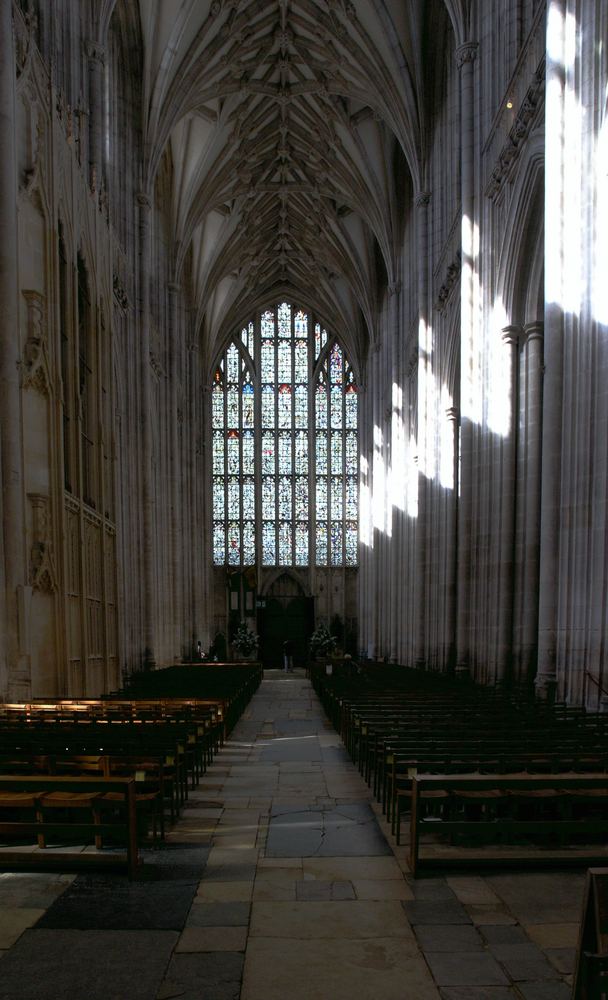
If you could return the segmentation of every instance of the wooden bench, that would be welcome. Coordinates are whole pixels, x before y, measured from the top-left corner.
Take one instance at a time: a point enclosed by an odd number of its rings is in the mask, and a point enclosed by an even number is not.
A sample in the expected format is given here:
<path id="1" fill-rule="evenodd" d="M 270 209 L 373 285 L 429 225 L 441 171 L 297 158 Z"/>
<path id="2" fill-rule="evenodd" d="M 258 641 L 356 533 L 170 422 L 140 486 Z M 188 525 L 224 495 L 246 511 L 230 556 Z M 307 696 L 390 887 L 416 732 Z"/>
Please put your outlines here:
<path id="1" fill-rule="evenodd" d="M 591 845 L 599 843 L 605 847 L 608 839 L 608 775 L 575 775 L 570 773 L 547 776 L 521 775 L 416 775 L 412 777 L 412 795 L 410 837 L 410 869 L 416 876 L 421 869 L 449 865 L 496 865 L 513 864 L 544 865 L 599 864 L 608 856 Z M 427 832 L 444 840 L 431 857 L 420 857 L 420 840 Z M 591 843 L 582 848 L 573 845 L 583 836 L 590 838 Z M 536 849 L 521 845 L 523 841 L 541 841 Z M 459 850 L 445 844 L 445 838 L 459 843 Z M 496 852 L 488 848 L 507 844 L 509 849 Z M 548 802 L 553 812 L 551 816 L 545 814 Z M 581 803 L 588 805 L 588 810 L 580 810 Z"/>
<path id="2" fill-rule="evenodd" d="M 134 878 L 139 864 L 138 849 L 138 820 L 135 781 L 131 778 L 121 778 L 5 775 L 0 777 L 0 835 L 7 839 L 20 839 L 37 846 L 38 850 L 0 849 L 0 868 L 7 870 L 37 867 L 65 870 L 102 864 L 126 866 L 130 878 Z M 93 842 L 98 849 L 93 852 L 54 853 L 46 846 L 53 835 L 74 838 L 80 843 Z M 110 852 L 104 855 L 101 846 L 107 836 L 117 839 L 127 847 L 125 856 Z M 59 818 L 50 817 L 58 812 Z"/>

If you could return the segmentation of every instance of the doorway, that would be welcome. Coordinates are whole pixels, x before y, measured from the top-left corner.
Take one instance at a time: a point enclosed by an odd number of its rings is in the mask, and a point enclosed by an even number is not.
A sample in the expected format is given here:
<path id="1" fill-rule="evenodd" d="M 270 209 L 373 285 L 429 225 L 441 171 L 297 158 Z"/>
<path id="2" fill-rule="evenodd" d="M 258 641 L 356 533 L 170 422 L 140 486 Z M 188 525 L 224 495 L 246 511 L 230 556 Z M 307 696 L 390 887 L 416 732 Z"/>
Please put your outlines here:
<path id="1" fill-rule="evenodd" d="M 284 573 L 269 589 L 266 595 L 260 602 L 261 606 L 258 611 L 257 628 L 260 639 L 260 655 L 264 668 L 277 669 L 283 668 L 283 644 L 288 637 L 293 643 L 294 667 L 305 667 L 308 658 L 309 640 L 314 628 L 314 598 L 305 596 L 301 587 L 293 578 Z"/>

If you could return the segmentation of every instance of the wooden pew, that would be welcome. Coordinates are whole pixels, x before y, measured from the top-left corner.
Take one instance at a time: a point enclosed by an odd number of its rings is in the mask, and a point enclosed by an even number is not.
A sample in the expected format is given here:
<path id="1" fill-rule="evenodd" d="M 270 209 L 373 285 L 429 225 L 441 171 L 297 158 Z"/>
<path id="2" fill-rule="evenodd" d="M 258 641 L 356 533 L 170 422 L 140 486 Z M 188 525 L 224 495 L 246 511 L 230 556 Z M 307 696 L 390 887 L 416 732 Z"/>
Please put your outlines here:
<path id="1" fill-rule="evenodd" d="M 0 835 L 28 840 L 43 849 L 34 851 L 0 850 L 0 868 L 7 870 L 28 867 L 38 867 L 64 870 L 102 864 L 126 866 L 130 878 L 134 878 L 139 864 L 138 849 L 138 825 L 135 781 L 131 778 L 76 777 L 33 775 L 4 776 L 0 777 Z M 49 838 L 61 834 L 102 844 L 104 836 L 118 837 L 126 846 L 126 855 L 118 855 L 114 852 L 104 855 L 102 849 L 94 852 L 54 853 L 46 847 Z M 56 810 L 61 810 L 60 819 L 48 818 Z M 111 808 L 103 796 L 114 795 Z M 29 818 L 22 817 L 23 810 L 31 812 Z M 81 816 L 84 812 L 90 814 L 85 822 Z"/>
<path id="2" fill-rule="evenodd" d="M 443 865 L 499 865 L 512 864 L 538 866 L 600 863 L 608 854 L 589 845 L 582 849 L 573 846 L 578 838 L 584 835 L 605 848 L 608 836 L 608 775 L 574 775 L 570 773 L 547 776 L 521 775 L 415 775 L 412 779 L 412 800 L 410 834 L 410 867 L 413 874 Z M 443 848 L 430 859 L 420 857 L 420 839 L 425 832 L 431 832 L 434 838 L 445 837 L 461 842 L 459 850 Z M 601 815 L 585 813 L 574 815 L 581 798 L 597 799 Z M 540 840 L 538 849 L 513 845 L 523 838 Z M 557 802 L 557 815 L 543 816 L 546 801 Z M 488 846 L 509 843 L 509 849 L 492 853 Z M 435 797 L 438 793 L 442 796 L 438 809 Z M 529 808 L 530 814 L 521 809 L 522 802 Z M 463 803 L 473 807 L 461 809 Z M 557 846 L 549 848 L 554 840 Z"/>

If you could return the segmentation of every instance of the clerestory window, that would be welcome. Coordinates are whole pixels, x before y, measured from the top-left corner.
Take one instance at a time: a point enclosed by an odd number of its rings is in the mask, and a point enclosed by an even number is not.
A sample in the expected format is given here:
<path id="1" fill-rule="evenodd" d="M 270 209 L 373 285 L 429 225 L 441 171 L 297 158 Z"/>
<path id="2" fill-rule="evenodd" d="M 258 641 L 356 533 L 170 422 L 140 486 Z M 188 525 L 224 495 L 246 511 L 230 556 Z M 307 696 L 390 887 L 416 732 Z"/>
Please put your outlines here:
<path id="1" fill-rule="evenodd" d="M 284 302 L 263 312 L 236 335 L 219 358 L 213 375 L 212 396 L 213 512 L 213 556 L 215 565 L 308 566 L 356 566 L 358 547 L 358 402 L 356 376 L 342 346 L 307 312 Z"/>

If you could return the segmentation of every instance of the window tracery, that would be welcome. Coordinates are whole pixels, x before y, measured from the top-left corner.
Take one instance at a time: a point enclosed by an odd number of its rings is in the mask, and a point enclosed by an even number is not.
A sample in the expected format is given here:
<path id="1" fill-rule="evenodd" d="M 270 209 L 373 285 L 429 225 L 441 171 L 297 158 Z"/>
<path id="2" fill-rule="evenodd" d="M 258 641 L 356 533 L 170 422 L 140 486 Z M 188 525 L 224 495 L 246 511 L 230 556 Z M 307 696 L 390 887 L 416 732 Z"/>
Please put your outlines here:
<path id="1" fill-rule="evenodd" d="M 357 565 L 358 526 L 357 435 L 358 403 L 356 377 L 341 345 L 318 323 L 313 323 L 309 313 L 282 301 L 276 308 L 262 311 L 257 325 L 251 321 L 236 335 L 223 353 L 214 372 L 211 399 L 212 437 L 212 468 L 213 558 L 216 565 L 251 565 L 259 561 L 262 566 Z"/>

